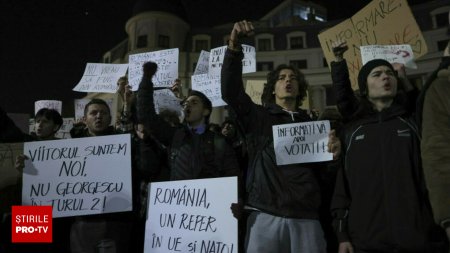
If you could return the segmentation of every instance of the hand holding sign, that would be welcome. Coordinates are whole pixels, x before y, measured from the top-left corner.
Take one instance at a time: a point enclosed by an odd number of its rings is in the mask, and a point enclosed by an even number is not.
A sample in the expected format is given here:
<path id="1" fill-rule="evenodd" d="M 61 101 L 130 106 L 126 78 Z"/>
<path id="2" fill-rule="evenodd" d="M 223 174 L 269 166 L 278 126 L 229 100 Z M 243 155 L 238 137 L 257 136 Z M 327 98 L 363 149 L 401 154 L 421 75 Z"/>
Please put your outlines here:
<path id="1" fill-rule="evenodd" d="M 339 139 L 339 138 L 336 137 L 336 131 L 332 129 L 328 135 L 328 146 L 327 144 L 328 150 L 327 150 L 329 153 L 333 153 L 333 159 L 335 160 L 340 157 L 341 151 L 341 143 Z"/>

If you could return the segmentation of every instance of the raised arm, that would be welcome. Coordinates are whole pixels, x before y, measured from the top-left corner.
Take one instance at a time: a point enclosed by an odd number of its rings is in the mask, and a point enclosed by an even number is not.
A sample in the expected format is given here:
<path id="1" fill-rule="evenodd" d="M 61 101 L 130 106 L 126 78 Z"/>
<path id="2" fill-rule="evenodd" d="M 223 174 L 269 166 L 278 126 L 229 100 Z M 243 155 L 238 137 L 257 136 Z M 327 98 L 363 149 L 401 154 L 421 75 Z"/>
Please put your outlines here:
<path id="1" fill-rule="evenodd" d="M 250 22 L 245 21 L 236 22 L 230 35 L 230 38 L 221 71 L 221 86 L 222 98 L 232 109 L 236 113 L 239 120 L 247 130 L 248 122 L 252 120 L 248 117 L 250 113 L 256 106 L 245 92 L 242 77 L 242 60 L 244 56 L 242 50 L 240 39 L 253 34 L 253 26 Z"/>
<path id="2" fill-rule="evenodd" d="M 154 103 L 154 97 L 153 99 L 154 91 L 153 84 L 151 79 L 157 70 L 157 64 L 152 62 L 148 62 L 143 65 L 143 75 L 137 94 L 137 111 L 138 121 L 143 124 L 146 129 L 162 143 L 165 145 L 170 145 L 176 129 L 170 125 L 160 117 L 156 113 Z"/>
<path id="3" fill-rule="evenodd" d="M 331 75 L 333 84 L 333 88 L 335 92 L 336 96 L 337 106 L 343 118 L 343 122 L 348 122 L 353 114 L 356 112 L 359 105 L 359 102 L 354 93 L 351 87 L 351 82 L 350 82 L 347 64 L 343 56 L 344 52 L 348 50 L 347 44 L 343 41 L 337 41 L 332 43 L 333 52 L 335 56 L 335 61 L 331 62 Z"/>

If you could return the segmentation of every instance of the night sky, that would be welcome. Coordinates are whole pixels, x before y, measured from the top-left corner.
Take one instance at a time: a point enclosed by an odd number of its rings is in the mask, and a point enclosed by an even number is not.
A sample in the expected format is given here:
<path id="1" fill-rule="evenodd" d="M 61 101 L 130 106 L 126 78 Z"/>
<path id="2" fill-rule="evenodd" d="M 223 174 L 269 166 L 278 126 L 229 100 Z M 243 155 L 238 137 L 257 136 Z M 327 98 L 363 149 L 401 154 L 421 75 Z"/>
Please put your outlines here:
<path id="1" fill-rule="evenodd" d="M 85 93 L 73 92 L 72 88 L 80 81 L 86 62 L 100 62 L 102 55 L 127 37 L 125 30 L 125 23 L 131 17 L 133 8 L 137 0 L 1 0 L 0 12 L 1 16 L 1 80 L 0 104 L 7 112 L 22 113 L 32 113 L 34 109 L 34 100 L 53 99 L 68 101 L 73 98 L 83 97 Z M 282 0 L 180 0 L 187 11 L 187 17 L 191 19 L 191 24 L 206 27 L 240 20 L 246 18 L 251 20 L 262 16 L 279 4 Z M 350 17 L 369 2 L 369 0 L 322 0 L 313 2 L 319 3 L 328 8 L 328 19 L 332 20 Z M 426 1 L 424 0 L 409 0 L 410 5 Z M 205 8 L 218 11 L 204 11 Z"/>

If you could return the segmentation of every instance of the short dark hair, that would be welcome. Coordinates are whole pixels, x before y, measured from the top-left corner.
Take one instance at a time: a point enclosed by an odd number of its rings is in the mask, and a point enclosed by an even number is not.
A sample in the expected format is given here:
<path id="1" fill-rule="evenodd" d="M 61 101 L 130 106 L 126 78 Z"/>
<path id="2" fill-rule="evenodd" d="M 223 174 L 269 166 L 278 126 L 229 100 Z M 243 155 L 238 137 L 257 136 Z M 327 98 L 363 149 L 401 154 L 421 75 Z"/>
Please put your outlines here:
<path id="1" fill-rule="evenodd" d="M 275 85 L 278 80 L 281 70 L 288 69 L 292 70 L 297 77 L 299 88 L 299 93 L 296 99 L 297 106 L 300 106 L 305 97 L 306 97 L 307 93 L 308 84 L 303 73 L 296 67 L 291 65 L 281 64 L 276 69 L 272 71 L 267 74 L 267 82 L 264 86 L 263 93 L 261 97 L 262 104 L 265 105 L 271 103 L 275 103 L 275 96 L 273 93 L 275 89 Z"/>
<path id="2" fill-rule="evenodd" d="M 205 115 L 205 123 L 207 124 L 209 123 L 209 119 L 212 112 L 212 103 L 210 99 L 203 93 L 199 91 L 195 90 L 190 90 L 190 91 L 187 97 L 183 102 L 188 98 L 192 96 L 196 96 L 199 97 L 202 102 L 202 103 L 207 110 L 209 110 L 209 113 L 206 117 Z"/>
<path id="3" fill-rule="evenodd" d="M 110 116 L 111 114 L 111 112 L 108 104 L 102 99 L 97 98 L 93 98 L 90 102 L 85 105 L 84 112 L 84 116 L 86 116 L 89 106 L 95 104 L 104 105 L 107 109 Z"/>
<path id="4" fill-rule="evenodd" d="M 59 130 L 63 123 L 63 119 L 61 115 L 57 110 L 48 108 L 42 108 L 36 113 L 35 118 L 35 120 L 42 118 L 53 121 L 54 124 L 58 126 L 58 128 L 55 132 Z"/>

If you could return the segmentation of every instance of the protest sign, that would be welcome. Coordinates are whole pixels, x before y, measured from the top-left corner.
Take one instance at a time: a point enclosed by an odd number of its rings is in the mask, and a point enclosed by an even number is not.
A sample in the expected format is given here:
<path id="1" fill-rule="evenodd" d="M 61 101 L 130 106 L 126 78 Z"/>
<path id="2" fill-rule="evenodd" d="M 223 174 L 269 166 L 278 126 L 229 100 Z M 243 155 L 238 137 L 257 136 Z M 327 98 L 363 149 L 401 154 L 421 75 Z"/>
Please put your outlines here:
<path id="1" fill-rule="evenodd" d="M 19 173 L 15 168 L 15 160 L 17 156 L 23 154 L 23 143 L 1 143 L 0 146 L 0 190 L 7 186 L 16 184 Z"/>
<path id="2" fill-rule="evenodd" d="M 57 111 L 61 114 L 62 108 L 62 101 L 54 100 L 38 100 L 40 101 L 35 101 L 35 115 L 40 109 L 44 108 L 53 109 Z"/>
<path id="3" fill-rule="evenodd" d="M 220 77 L 221 70 L 226 50 L 227 50 L 227 46 L 224 46 L 212 49 L 211 50 L 209 60 L 209 77 L 214 79 Z M 256 58 L 255 47 L 247 45 L 242 45 L 242 50 L 244 54 L 244 59 L 242 60 L 243 68 L 243 73 L 249 73 L 256 72 Z"/>
<path id="4" fill-rule="evenodd" d="M 192 89 L 195 90 L 199 91 L 206 95 L 211 101 L 213 107 L 223 106 L 226 105 L 226 102 L 222 100 L 221 90 L 220 75 L 216 78 L 211 78 L 206 74 L 202 74 L 200 75 L 194 75 L 191 77 L 191 81 Z"/>
<path id="5" fill-rule="evenodd" d="M 360 46 L 367 45 L 393 45 L 410 44 L 417 59 L 427 53 L 427 47 L 426 42 L 414 18 L 406 0 L 374 0 L 349 19 L 348 19 L 318 35 L 321 46 L 329 66 L 331 66 L 331 61 L 335 60 L 332 50 L 332 41 L 345 40 L 349 48 L 344 55 L 347 63 L 353 89 L 357 89 L 357 77 L 359 70 L 362 66 L 360 54 Z"/>
<path id="6" fill-rule="evenodd" d="M 84 116 L 84 111 L 86 104 L 90 102 L 92 100 L 90 99 L 74 99 L 75 117 L 75 121 L 77 121 L 83 118 Z M 112 98 L 110 99 L 106 99 L 104 100 L 108 105 L 111 112 L 112 117 L 114 118 L 113 113 L 114 112 L 113 107 L 113 100 Z"/>
<path id="7" fill-rule="evenodd" d="M 243 74 L 256 72 L 256 51 L 255 47 L 247 45 L 242 45 L 242 49 L 244 54 L 244 57 L 242 61 L 243 67 Z"/>
<path id="8" fill-rule="evenodd" d="M 63 217 L 127 211 L 132 211 L 131 182 L 131 157 L 130 134 L 49 141 L 29 142 L 24 143 L 24 154 L 31 159 L 25 160 L 25 167 L 23 173 L 22 205 L 51 205 L 53 209 L 53 217 Z"/>
<path id="9" fill-rule="evenodd" d="M 410 45 L 408 43 L 403 45 L 375 45 L 361 46 L 360 51 L 361 49 L 362 64 L 364 65 L 369 61 L 375 59 L 383 59 L 391 63 L 400 63 L 405 65 L 405 67 L 417 69 L 417 65 L 414 61 L 414 54 Z"/>
<path id="10" fill-rule="evenodd" d="M 193 75 L 206 74 L 208 73 L 209 61 L 209 59 L 210 53 L 206 51 L 202 50 L 201 52 L 195 69 Z"/>
<path id="11" fill-rule="evenodd" d="M 327 152 L 328 139 L 328 135 L 330 131 L 330 125 L 329 121 L 314 121 L 312 122 L 294 123 L 290 124 L 276 125 L 272 126 L 274 143 L 277 165 L 326 161 L 332 160 L 333 156 L 332 153 Z"/>
<path id="12" fill-rule="evenodd" d="M 84 73 L 80 81 L 73 89 L 74 91 L 83 92 L 91 92 L 114 93 L 117 91 L 117 82 L 120 77 L 125 76 L 128 68 L 128 64 L 116 64 L 94 63 L 87 63 Z"/>
<path id="13" fill-rule="evenodd" d="M 245 91 L 250 97 L 251 99 L 255 104 L 262 105 L 261 98 L 262 92 L 263 94 L 264 84 L 267 82 L 264 80 L 247 80 L 246 84 Z"/>
<path id="14" fill-rule="evenodd" d="M 237 203 L 237 177 L 228 177 L 226 178 L 218 178 L 151 183 L 149 193 L 148 217 L 146 222 L 144 252 L 151 253 L 189 252 L 194 253 L 207 253 L 214 252 L 237 253 L 237 219 L 233 217 L 230 207 L 232 203 Z"/>
<path id="15" fill-rule="evenodd" d="M 143 69 L 142 71 L 143 64 L 149 61 L 155 62 L 158 66 L 158 69 L 155 75 L 153 76 L 152 81 L 155 87 L 169 87 L 173 85 L 175 81 L 178 77 L 178 68 L 179 52 L 178 48 L 170 49 L 158 51 L 129 55 L 129 72 L 128 78 L 129 84 L 134 92 L 139 88 L 139 84 L 142 79 Z"/>
<path id="16" fill-rule="evenodd" d="M 162 89 L 160 90 L 155 90 L 154 93 L 154 99 L 155 111 L 158 113 L 164 110 L 168 110 L 176 112 L 180 117 L 182 111 L 180 99 L 175 96 L 171 90 L 167 89 Z"/>

